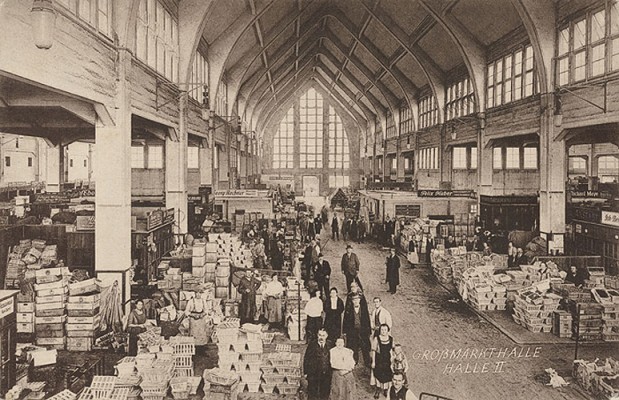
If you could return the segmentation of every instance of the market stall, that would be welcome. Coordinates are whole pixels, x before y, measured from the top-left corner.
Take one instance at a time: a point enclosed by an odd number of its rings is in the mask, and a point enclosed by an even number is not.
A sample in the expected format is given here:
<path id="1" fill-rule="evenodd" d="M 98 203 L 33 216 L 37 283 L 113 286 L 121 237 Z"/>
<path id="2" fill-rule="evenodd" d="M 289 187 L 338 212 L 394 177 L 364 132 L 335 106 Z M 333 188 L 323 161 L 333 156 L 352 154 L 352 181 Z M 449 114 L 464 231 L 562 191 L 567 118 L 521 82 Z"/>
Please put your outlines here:
<path id="1" fill-rule="evenodd" d="M 257 190 L 218 190 L 213 193 L 214 211 L 217 213 L 225 220 L 231 221 L 234 225 L 237 218 L 241 218 L 247 212 L 260 213 L 265 218 L 270 219 L 274 217 L 274 200 L 269 191 Z"/>

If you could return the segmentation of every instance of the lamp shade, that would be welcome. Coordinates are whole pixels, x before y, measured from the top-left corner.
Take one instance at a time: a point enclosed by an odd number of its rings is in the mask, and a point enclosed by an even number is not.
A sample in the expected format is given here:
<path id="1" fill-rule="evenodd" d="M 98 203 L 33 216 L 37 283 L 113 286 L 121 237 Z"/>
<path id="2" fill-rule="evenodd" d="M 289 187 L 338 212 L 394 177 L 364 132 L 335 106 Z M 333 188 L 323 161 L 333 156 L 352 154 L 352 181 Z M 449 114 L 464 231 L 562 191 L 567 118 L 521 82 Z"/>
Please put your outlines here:
<path id="1" fill-rule="evenodd" d="M 53 6 L 52 0 L 35 0 L 31 12 L 31 23 L 34 42 L 37 48 L 42 49 L 48 49 L 52 47 L 53 43 L 55 26 L 56 14 L 55 10 Z"/>

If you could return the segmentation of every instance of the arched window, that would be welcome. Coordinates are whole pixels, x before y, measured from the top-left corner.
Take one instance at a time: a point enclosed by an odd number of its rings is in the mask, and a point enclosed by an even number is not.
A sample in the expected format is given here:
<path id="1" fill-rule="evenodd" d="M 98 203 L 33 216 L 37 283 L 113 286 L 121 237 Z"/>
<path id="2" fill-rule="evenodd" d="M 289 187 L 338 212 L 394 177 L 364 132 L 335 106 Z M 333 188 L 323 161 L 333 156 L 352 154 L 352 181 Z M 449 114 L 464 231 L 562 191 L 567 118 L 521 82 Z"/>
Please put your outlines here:
<path id="1" fill-rule="evenodd" d="M 293 168 L 293 158 L 294 150 L 293 146 L 294 132 L 294 110 L 292 106 L 281 122 L 279 129 L 274 139 L 273 146 L 273 168 Z"/>
<path id="2" fill-rule="evenodd" d="M 322 96 L 311 87 L 300 99 L 300 168 L 322 168 L 323 164 L 323 103 Z"/>
<path id="3" fill-rule="evenodd" d="M 350 163 L 348 139 L 341 120 L 339 116 L 335 112 L 333 108 L 329 108 L 329 168 L 340 168 L 347 169 L 350 167 Z"/>

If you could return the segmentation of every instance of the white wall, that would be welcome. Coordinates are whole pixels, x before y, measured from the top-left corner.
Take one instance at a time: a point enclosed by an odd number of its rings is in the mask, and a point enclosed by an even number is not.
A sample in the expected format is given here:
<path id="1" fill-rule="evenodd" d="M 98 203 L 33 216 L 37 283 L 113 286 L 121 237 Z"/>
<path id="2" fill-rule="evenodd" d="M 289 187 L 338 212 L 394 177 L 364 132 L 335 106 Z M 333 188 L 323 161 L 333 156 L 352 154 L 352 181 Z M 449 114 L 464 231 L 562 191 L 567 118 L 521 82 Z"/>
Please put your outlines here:
<path id="1" fill-rule="evenodd" d="M 75 142 L 68 146 L 67 160 L 68 172 L 68 178 L 69 182 L 76 181 L 83 181 L 88 182 L 89 178 L 89 147 L 93 145 L 87 143 Z"/>
<path id="2" fill-rule="evenodd" d="M 46 145 L 42 139 L 16 135 L 0 133 L 0 162 L 2 163 L 0 167 L 0 185 L 15 182 L 24 182 L 28 183 L 41 180 L 41 171 L 45 168 L 41 168 L 42 152 L 45 152 Z M 7 167 L 7 158 L 10 163 Z"/>

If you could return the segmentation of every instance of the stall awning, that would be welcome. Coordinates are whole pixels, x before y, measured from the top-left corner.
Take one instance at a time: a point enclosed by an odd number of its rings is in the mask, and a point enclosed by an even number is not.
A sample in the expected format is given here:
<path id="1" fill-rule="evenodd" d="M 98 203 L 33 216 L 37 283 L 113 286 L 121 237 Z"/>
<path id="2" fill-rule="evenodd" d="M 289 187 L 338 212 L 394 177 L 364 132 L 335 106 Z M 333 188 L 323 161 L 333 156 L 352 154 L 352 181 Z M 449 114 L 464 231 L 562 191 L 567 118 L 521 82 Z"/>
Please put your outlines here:
<path id="1" fill-rule="evenodd" d="M 619 123 L 607 123 L 605 124 L 591 125 L 564 129 L 556 136 L 554 140 L 557 141 L 565 140 L 570 145 L 604 143 L 613 143 L 619 147 Z"/>
<path id="2" fill-rule="evenodd" d="M 516 147 L 525 146 L 529 144 L 539 144 L 539 131 L 534 131 L 532 132 L 523 133 L 515 135 L 493 138 L 487 138 L 485 142 L 485 148 L 487 149 L 495 147 Z"/>

